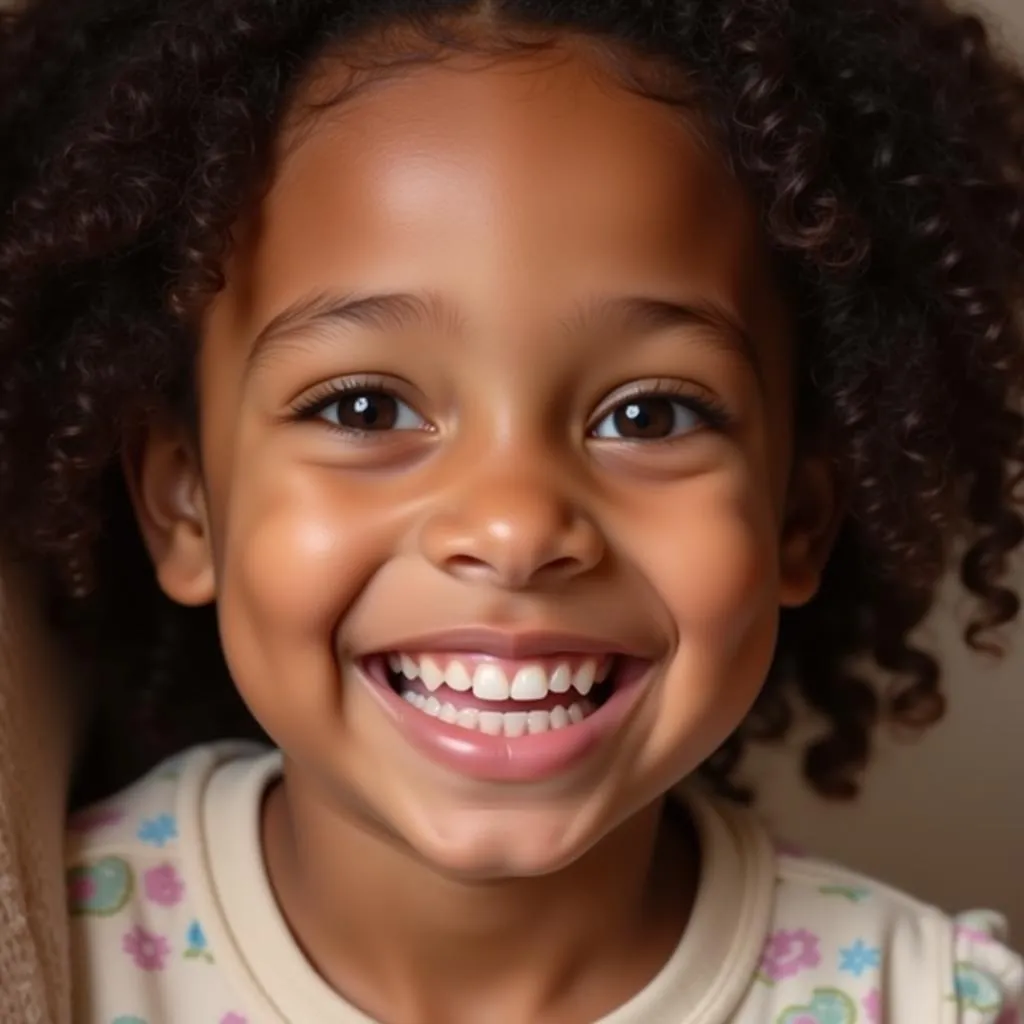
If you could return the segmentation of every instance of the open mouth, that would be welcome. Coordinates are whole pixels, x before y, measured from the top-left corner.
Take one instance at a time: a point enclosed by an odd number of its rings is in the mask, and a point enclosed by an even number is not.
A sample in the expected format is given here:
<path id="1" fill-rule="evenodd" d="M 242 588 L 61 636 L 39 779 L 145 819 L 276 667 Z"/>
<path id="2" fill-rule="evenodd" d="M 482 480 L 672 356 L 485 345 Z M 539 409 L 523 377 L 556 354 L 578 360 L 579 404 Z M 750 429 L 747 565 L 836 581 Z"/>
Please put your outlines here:
<path id="1" fill-rule="evenodd" d="M 514 738 L 567 729 L 584 722 L 610 699 L 623 679 L 627 657 L 572 654 L 519 661 L 466 653 L 452 654 L 393 652 L 373 658 L 367 666 L 371 675 L 383 681 L 411 707 L 446 724 L 492 736 Z"/>

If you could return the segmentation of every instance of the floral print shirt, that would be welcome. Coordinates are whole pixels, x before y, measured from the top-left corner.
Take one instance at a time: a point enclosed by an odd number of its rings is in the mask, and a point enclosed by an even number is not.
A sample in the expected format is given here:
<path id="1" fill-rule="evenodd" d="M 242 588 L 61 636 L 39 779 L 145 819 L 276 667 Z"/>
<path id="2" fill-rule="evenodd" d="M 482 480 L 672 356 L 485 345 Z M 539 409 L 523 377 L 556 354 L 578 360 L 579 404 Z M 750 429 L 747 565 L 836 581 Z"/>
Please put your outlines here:
<path id="1" fill-rule="evenodd" d="M 77 816 L 71 823 L 67 882 L 72 924 L 74 1024 L 375 1024 L 328 986 L 307 962 L 283 922 L 263 867 L 258 818 L 263 794 L 280 772 L 280 755 L 247 745 L 225 744 L 197 748 L 163 766 L 122 794 Z M 1002 921 L 994 914 L 978 913 L 952 918 L 899 892 L 845 870 L 778 850 L 753 813 L 709 800 L 694 789 L 683 796 L 698 828 L 702 852 L 701 881 L 690 921 L 675 953 L 645 990 L 595 1024 L 1024 1024 L 1024 971 L 1021 960 L 1001 942 Z M 484 1024 L 503 1024 L 499 1010 Z"/>

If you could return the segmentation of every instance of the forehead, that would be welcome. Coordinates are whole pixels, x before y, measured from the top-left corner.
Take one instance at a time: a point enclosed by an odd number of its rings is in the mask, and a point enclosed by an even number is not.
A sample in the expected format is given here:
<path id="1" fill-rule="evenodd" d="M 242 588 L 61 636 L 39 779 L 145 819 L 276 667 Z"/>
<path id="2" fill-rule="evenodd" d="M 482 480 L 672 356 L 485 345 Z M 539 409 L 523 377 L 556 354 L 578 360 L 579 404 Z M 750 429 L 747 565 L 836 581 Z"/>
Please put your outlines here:
<path id="1" fill-rule="evenodd" d="M 298 99 L 292 125 L 283 133 L 276 177 L 228 278 L 229 296 L 242 320 L 256 327 L 317 289 L 470 291 L 486 306 L 554 310 L 568 293 L 676 290 L 683 285 L 746 316 L 769 284 L 755 210 L 705 135 L 697 111 L 668 106 L 627 88 L 603 55 L 584 45 L 560 45 L 537 53 L 492 59 L 461 55 L 384 75 L 338 102 L 320 103 L 326 96 L 344 96 L 353 76 L 340 61 L 326 65 Z"/>

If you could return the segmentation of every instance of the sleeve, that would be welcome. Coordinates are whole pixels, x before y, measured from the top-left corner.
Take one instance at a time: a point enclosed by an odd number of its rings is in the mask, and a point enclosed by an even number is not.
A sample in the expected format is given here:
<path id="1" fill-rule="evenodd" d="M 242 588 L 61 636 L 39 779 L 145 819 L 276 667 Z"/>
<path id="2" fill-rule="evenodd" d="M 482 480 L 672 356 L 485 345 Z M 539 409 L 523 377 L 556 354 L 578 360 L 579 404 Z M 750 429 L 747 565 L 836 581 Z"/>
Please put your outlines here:
<path id="1" fill-rule="evenodd" d="M 1005 919 L 996 914 L 985 912 L 962 914 L 956 919 L 954 981 L 958 1024 L 1024 1024 L 1024 961 L 1006 945 L 1007 931 Z"/>

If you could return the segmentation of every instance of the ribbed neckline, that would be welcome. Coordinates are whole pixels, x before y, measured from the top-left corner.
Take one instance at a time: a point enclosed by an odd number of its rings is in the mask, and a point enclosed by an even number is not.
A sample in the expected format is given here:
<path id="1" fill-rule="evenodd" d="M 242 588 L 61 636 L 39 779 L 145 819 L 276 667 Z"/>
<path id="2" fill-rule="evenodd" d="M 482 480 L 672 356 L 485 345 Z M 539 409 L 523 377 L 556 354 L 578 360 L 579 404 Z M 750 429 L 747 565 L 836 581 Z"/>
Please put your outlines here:
<path id="1" fill-rule="evenodd" d="M 335 993 L 308 962 L 294 940 L 278 906 L 265 869 L 260 840 L 262 799 L 268 788 L 281 774 L 282 758 L 276 751 L 252 757 L 251 748 L 232 748 L 189 764 L 180 782 L 178 819 L 190 888 L 219 964 L 250 1004 L 250 1011 L 261 1024 L 378 1024 Z M 637 995 L 594 1024 L 726 1024 L 740 1004 L 756 971 L 771 919 L 776 869 L 774 849 L 753 814 L 712 801 L 692 787 L 680 794 L 695 822 L 702 852 L 701 874 L 691 918 L 679 945 L 660 972 Z"/>

